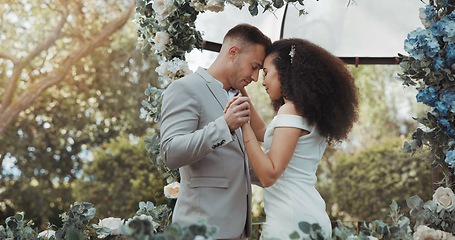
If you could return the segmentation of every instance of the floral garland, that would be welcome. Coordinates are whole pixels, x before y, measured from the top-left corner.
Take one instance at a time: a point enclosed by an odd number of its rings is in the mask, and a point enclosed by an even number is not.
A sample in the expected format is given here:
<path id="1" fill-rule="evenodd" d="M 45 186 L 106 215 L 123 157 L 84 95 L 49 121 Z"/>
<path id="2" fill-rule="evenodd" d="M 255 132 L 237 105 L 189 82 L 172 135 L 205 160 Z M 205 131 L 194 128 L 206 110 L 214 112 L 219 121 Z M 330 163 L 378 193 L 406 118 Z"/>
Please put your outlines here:
<path id="1" fill-rule="evenodd" d="M 416 96 L 417 101 L 431 107 L 425 116 L 416 120 L 422 125 L 414 132 L 410 141 L 404 143 L 404 151 L 414 152 L 425 146 L 429 147 L 433 158 L 432 167 L 441 167 L 445 177 L 446 185 L 450 186 L 450 182 L 455 170 L 455 64 L 455 12 L 452 0 L 435 0 L 420 9 L 420 18 L 424 27 L 420 27 L 410 32 L 404 42 L 404 48 L 409 56 L 399 55 L 403 58 L 400 66 L 404 73 L 399 75 L 404 81 L 405 86 L 416 86 L 418 92 Z"/>
<path id="2" fill-rule="evenodd" d="M 185 54 L 190 52 L 195 48 L 202 48 L 204 42 L 201 33 L 196 29 L 195 22 L 198 14 L 206 11 L 219 12 L 224 10 L 225 4 L 230 4 L 240 9 L 242 9 L 247 3 L 249 12 L 253 16 L 257 16 L 260 6 L 266 11 L 274 11 L 289 3 L 303 6 L 303 0 L 196 0 L 138 0 L 135 20 L 138 25 L 139 40 L 141 41 L 142 48 L 141 50 L 145 58 L 149 58 L 151 53 L 154 53 L 159 65 L 155 70 L 158 74 L 158 79 L 160 86 L 150 86 L 144 91 L 147 99 L 143 101 L 142 105 L 148 113 L 148 119 L 153 122 L 158 123 L 160 118 L 162 93 L 169 83 L 191 73 L 185 58 Z M 159 150 L 159 131 L 151 136 L 145 139 L 147 143 L 146 148 L 152 161 L 157 167 L 163 171 L 163 176 L 169 184 L 180 180 L 178 170 L 170 170 L 162 161 Z M 305 14 L 305 10 L 301 9 L 298 14 Z"/>

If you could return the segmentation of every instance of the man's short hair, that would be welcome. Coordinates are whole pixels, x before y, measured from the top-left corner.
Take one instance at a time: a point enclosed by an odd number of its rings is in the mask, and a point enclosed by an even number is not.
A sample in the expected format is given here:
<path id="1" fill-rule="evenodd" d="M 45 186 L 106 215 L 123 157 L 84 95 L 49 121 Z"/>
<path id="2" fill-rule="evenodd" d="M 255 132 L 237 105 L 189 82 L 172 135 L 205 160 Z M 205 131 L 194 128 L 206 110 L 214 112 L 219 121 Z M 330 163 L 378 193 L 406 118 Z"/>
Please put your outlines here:
<path id="1" fill-rule="evenodd" d="M 263 33 L 258 28 L 254 26 L 249 24 L 243 23 L 244 24 L 239 24 L 230 29 L 225 36 L 224 39 L 229 38 L 235 38 L 240 39 L 240 40 L 250 44 L 259 44 L 263 46 L 267 49 L 272 43 L 269 37 L 268 37 Z"/>

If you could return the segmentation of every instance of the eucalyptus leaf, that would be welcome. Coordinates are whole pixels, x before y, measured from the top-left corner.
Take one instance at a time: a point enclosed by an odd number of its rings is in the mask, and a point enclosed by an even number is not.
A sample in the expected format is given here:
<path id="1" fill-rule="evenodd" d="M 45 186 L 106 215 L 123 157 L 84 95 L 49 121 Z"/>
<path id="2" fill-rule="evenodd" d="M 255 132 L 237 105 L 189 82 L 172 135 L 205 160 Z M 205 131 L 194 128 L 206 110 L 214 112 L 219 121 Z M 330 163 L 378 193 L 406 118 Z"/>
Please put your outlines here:
<path id="1" fill-rule="evenodd" d="M 419 196 L 415 195 L 411 197 L 406 200 L 407 205 L 411 210 L 420 208 L 423 202 L 421 198 Z"/>
<path id="2" fill-rule="evenodd" d="M 299 227 L 304 233 L 309 234 L 311 227 L 310 223 L 306 222 L 299 222 L 298 225 Z"/>

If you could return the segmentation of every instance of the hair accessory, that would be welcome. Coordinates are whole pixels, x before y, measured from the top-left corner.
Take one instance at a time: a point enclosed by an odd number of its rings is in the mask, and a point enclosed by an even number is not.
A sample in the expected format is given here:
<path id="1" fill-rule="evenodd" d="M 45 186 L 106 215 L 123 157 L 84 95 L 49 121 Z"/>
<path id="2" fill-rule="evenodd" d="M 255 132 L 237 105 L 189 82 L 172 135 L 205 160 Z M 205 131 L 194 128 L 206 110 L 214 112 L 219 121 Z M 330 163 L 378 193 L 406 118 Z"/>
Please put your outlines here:
<path id="1" fill-rule="evenodd" d="M 292 64 L 294 56 L 295 56 L 295 45 L 292 45 L 291 48 L 289 55 L 290 55 L 290 60 L 291 64 Z"/>

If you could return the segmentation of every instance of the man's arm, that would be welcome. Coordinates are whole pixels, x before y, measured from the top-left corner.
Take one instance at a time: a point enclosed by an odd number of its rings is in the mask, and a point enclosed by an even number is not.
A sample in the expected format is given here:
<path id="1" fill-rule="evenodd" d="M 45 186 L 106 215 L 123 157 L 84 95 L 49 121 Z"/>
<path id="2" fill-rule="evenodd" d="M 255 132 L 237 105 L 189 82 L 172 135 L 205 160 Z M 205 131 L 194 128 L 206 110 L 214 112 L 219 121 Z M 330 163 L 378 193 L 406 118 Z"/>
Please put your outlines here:
<path id="1" fill-rule="evenodd" d="M 196 162 L 214 150 L 227 144 L 233 141 L 233 138 L 223 115 L 211 122 L 201 129 L 198 129 L 200 118 L 200 108 L 202 103 L 198 102 L 199 97 L 195 94 L 200 94 L 191 91 L 185 84 L 180 84 L 179 80 L 170 84 L 163 96 L 160 127 L 161 151 L 164 161 L 169 168 L 174 169 Z"/>

